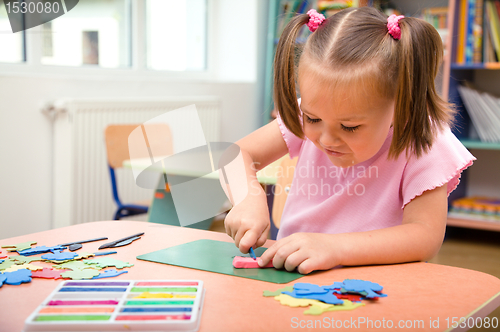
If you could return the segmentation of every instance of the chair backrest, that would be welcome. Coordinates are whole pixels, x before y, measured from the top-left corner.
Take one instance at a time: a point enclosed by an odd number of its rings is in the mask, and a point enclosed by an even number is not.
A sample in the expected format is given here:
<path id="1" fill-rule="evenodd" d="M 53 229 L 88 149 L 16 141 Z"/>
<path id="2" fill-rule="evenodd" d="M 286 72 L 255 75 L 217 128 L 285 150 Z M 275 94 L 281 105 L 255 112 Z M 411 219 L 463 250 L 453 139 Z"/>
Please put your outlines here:
<path id="1" fill-rule="evenodd" d="M 296 157 L 292 159 L 287 154 L 282 160 L 280 166 L 281 172 L 277 173 L 279 174 L 275 187 L 275 190 L 273 202 L 272 215 L 272 219 L 275 226 L 279 229 L 282 215 L 285 204 L 288 194 L 290 188 L 293 180 L 294 171 L 297 163 L 298 158 Z"/>
<path id="2" fill-rule="evenodd" d="M 137 124 L 122 124 L 118 125 L 109 125 L 105 130 L 105 139 L 108 163 L 112 169 L 121 168 L 124 161 L 130 159 L 128 141 L 129 136 L 134 129 L 145 125 Z M 145 142 L 148 147 L 153 147 L 155 155 L 171 155 L 173 152 L 172 136 L 170 128 L 167 124 L 158 123 L 156 124 L 147 124 L 147 138 L 145 135 Z M 148 150 L 145 150 L 139 153 L 144 155 L 134 155 L 134 158 L 146 158 L 150 156 Z"/>

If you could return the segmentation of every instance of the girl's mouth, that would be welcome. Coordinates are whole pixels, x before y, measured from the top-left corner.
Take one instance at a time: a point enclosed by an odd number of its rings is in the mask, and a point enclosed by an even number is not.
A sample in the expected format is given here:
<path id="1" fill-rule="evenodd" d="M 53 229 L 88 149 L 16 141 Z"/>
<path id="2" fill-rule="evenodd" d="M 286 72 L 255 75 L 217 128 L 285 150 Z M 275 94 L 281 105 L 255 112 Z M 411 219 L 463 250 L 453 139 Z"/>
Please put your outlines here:
<path id="1" fill-rule="evenodd" d="M 336 157 L 341 157 L 345 155 L 345 153 L 342 153 L 337 151 L 331 150 L 324 148 L 325 153 L 328 155 L 330 155 Z"/>

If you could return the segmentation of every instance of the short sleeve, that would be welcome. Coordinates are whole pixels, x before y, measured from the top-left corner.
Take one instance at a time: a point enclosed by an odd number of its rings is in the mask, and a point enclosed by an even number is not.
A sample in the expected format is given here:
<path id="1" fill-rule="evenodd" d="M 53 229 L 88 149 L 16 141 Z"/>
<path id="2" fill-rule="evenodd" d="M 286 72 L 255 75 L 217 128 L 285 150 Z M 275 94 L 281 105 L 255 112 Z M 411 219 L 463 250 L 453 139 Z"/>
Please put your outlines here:
<path id="1" fill-rule="evenodd" d="M 430 150 L 419 158 L 411 157 L 408 162 L 403 173 L 402 184 L 403 208 L 414 198 L 423 194 L 423 192 L 437 188 L 447 183 L 447 194 L 449 195 L 459 184 L 462 171 L 471 165 L 476 158 L 470 153 L 454 135 L 449 128 L 445 128 L 437 137 Z"/>
<path id="2" fill-rule="evenodd" d="M 276 118 L 280 130 L 284 140 L 288 148 L 290 157 L 293 158 L 297 156 L 298 156 L 304 142 L 304 140 L 296 136 L 286 127 L 278 113 L 277 120 Z M 300 98 L 299 100 L 299 106 L 300 104 Z"/>

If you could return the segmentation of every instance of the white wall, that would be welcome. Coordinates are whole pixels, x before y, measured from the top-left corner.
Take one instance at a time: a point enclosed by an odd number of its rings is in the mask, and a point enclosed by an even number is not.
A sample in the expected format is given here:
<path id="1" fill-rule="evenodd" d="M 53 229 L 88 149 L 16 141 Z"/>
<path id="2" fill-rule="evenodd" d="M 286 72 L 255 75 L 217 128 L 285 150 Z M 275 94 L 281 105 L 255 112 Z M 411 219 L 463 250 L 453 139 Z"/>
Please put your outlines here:
<path id="1" fill-rule="evenodd" d="M 253 0 L 213 0 L 214 12 L 212 42 L 209 52 L 209 61 L 213 69 L 211 77 L 200 79 L 169 79 L 167 75 L 144 75 L 132 70 L 128 73 L 108 71 L 80 74 L 73 68 L 54 68 L 52 72 L 49 66 L 0 65 L 0 239 L 51 229 L 52 225 L 51 215 L 52 151 L 51 122 L 39 111 L 42 103 L 62 97 L 82 98 L 167 96 L 176 95 L 216 95 L 221 98 L 223 119 L 221 136 L 224 141 L 235 141 L 261 125 L 263 98 L 263 65 L 266 27 L 262 25 L 262 17 L 267 18 L 267 1 Z"/>

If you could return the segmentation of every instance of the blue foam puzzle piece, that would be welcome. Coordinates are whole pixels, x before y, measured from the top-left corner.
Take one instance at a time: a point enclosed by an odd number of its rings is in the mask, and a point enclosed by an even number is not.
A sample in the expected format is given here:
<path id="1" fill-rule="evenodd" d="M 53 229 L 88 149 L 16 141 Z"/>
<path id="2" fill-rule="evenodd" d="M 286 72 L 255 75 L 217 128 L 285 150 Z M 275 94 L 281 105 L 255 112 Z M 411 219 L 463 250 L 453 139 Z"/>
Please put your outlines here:
<path id="1" fill-rule="evenodd" d="M 289 291 L 282 292 L 282 294 L 286 294 L 295 298 L 310 299 L 318 300 L 324 302 L 328 304 L 342 304 L 345 302 L 344 301 L 337 298 L 333 293 L 317 294 L 314 293 L 310 294 L 297 294 L 295 290 L 292 292 L 287 292 Z"/>
<path id="2" fill-rule="evenodd" d="M 0 272 L 0 286 L 1 288 L 3 284 L 7 278 L 4 274 Z"/>
<path id="3" fill-rule="evenodd" d="M 0 259 L 0 264 L 4 262 L 4 260 L 2 259 Z"/>
<path id="4" fill-rule="evenodd" d="M 330 290 L 339 290 L 343 288 L 344 286 L 343 282 L 335 282 L 331 285 L 325 286 L 321 286 L 325 289 Z M 338 293 L 340 292 L 336 291 L 334 291 Z"/>
<path id="5" fill-rule="evenodd" d="M 124 273 L 128 273 L 128 271 L 119 271 L 111 269 L 109 270 L 104 270 L 104 272 L 102 272 L 97 276 L 96 276 L 91 279 L 96 279 L 114 277 L 120 275 Z"/>
<path id="6" fill-rule="evenodd" d="M 315 284 L 307 283 L 295 283 L 293 287 L 296 294 L 302 295 L 309 294 L 324 294 L 328 292 L 328 289 L 325 289 Z"/>
<path id="7" fill-rule="evenodd" d="M 57 246 L 48 247 L 46 246 L 39 246 L 21 251 L 18 251 L 19 254 L 25 256 L 29 256 L 44 253 L 51 251 L 50 252 L 54 253 L 54 251 L 61 251 L 65 249 L 66 249 L 66 247 L 57 245 Z"/>
<path id="8" fill-rule="evenodd" d="M 24 282 L 24 283 L 31 282 L 32 278 L 31 279 L 32 273 L 30 270 L 26 269 L 19 269 L 19 270 L 11 272 L 4 272 L 3 274 L 6 278 L 5 283 L 11 285 L 19 285 Z"/>
<path id="9" fill-rule="evenodd" d="M 368 281 L 355 279 L 347 279 L 343 281 L 344 289 L 349 292 L 367 292 L 366 298 L 383 297 L 388 296 L 385 294 L 381 294 L 375 293 L 382 291 L 383 287 L 379 284 Z"/>
<path id="10" fill-rule="evenodd" d="M 49 260 L 70 260 L 74 258 L 79 255 L 77 253 L 69 252 L 63 252 L 57 251 L 54 253 L 46 254 L 41 256 L 41 258 Z"/>

